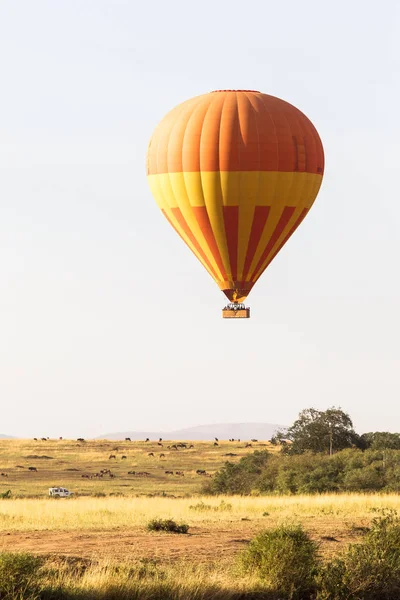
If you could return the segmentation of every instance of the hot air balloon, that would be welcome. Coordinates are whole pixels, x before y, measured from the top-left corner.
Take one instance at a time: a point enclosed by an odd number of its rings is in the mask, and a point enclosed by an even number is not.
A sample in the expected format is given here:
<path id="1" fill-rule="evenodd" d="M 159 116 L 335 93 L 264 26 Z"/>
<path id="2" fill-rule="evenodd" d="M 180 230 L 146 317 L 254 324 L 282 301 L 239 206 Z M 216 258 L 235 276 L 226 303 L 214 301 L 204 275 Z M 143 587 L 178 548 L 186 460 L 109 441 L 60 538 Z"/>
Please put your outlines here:
<path id="1" fill-rule="evenodd" d="M 197 257 L 228 298 L 229 304 L 222 310 L 225 318 L 250 317 L 250 311 L 243 304 L 254 285 L 303 220 L 314 202 L 322 182 L 324 167 L 324 155 L 321 141 L 315 127 L 302 112 L 284 100 L 252 90 L 219 90 L 195 97 L 179 105 L 166 115 L 156 128 L 149 143 L 147 155 L 147 174 L 152 194 L 165 217 Z"/>

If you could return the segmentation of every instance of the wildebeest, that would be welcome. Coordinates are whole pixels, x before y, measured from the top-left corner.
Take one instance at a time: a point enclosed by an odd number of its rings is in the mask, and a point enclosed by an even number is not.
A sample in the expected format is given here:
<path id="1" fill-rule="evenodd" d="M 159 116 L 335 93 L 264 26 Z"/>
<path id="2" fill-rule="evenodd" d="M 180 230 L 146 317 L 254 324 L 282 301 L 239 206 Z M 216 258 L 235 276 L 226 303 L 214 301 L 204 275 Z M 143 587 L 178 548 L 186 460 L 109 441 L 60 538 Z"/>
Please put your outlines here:
<path id="1" fill-rule="evenodd" d="M 8 474 L 2 472 L 1 475 L 3 477 L 8 477 Z"/>
<path id="2" fill-rule="evenodd" d="M 157 445 L 163 447 L 163 444 L 160 442 L 156 443 L 159 444 Z"/>
<path id="3" fill-rule="evenodd" d="M 217 437 L 215 437 L 215 441 L 218 442 L 219 441 Z"/>
<path id="4" fill-rule="evenodd" d="M 214 444 L 214 447 L 219 446 L 218 442 L 214 442 L 213 446 Z"/>
<path id="5" fill-rule="evenodd" d="M 115 455 L 111 455 L 110 454 L 109 459 L 116 459 L 116 456 Z"/>
<path id="6" fill-rule="evenodd" d="M 35 437 L 34 439 L 33 437 L 34 441 L 38 441 L 38 438 Z"/>
<path id="7" fill-rule="evenodd" d="M 166 456 L 165 455 L 164 453 L 160 453 L 159 459 L 160 457 L 160 459 Z"/>
<path id="8" fill-rule="evenodd" d="M 251 439 L 251 442 L 255 442 L 254 443 L 259 441 L 256 439 Z"/>
<path id="9" fill-rule="evenodd" d="M 146 437 L 145 442 L 149 442 L 150 440 L 151 439 L 147 438 Z"/>
<path id="10" fill-rule="evenodd" d="M 202 469 L 197 469 L 196 472 L 198 475 L 202 475 L 206 473 L 206 471 Z"/>
<path id="11" fill-rule="evenodd" d="M 184 472 L 182 471 L 176 471 L 175 474 L 179 476 L 184 476 Z"/>
<path id="12" fill-rule="evenodd" d="M 83 439 L 85 438 L 77 438 L 77 441 L 82 442 L 86 441 Z"/>
<path id="13" fill-rule="evenodd" d="M 37 472 L 37 468 L 32 466 L 31 466 L 27 468 L 29 469 L 27 470 Z"/>
<path id="14" fill-rule="evenodd" d="M 42 436 L 41 441 L 47 441 L 47 438 L 43 437 Z"/>
<path id="15" fill-rule="evenodd" d="M 250 443 L 246 443 L 245 445 L 245 449 L 246 448 L 252 447 L 252 444 Z"/>
<path id="16" fill-rule="evenodd" d="M 147 454 L 149 455 L 147 456 L 151 456 L 154 457 L 154 453 L 152 452 L 151 452 Z"/>
<path id="17" fill-rule="evenodd" d="M 173 471 L 171 471 L 167 470 L 166 472 L 165 470 L 165 474 L 172 475 L 174 474 Z"/>
<path id="18" fill-rule="evenodd" d="M 162 438 L 160 436 L 159 441 L 160 442 L 162 442 Z"/>
<path id="19" fill-rule="evenodd" d="M 194 446 L 192 443 L 189 447 L 189 449 L 193 449 L 194 447 Z"/>
<path id="20" fill-rule="evenodd" d="M 124 455 L 121 457 L 121 461 L 123 459 L 127 459 L 127 457 L 128 456 Z"/>
<path id="21" fill-rule="evenodd" d="M 130 437 L 126 437 L 125 440 L 125 441 L 129 441 L 130 443 L 131 439 Z"/>

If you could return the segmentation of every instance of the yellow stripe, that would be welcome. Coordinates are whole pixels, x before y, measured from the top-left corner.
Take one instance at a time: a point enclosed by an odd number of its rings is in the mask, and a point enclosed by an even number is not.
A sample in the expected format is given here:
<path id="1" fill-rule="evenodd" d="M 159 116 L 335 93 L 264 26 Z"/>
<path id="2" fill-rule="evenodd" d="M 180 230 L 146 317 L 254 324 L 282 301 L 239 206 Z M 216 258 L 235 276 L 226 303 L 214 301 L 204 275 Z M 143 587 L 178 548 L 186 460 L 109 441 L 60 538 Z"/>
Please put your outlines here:
<path id="1" fill-rule="evenodd" d="M 215 278 L 214 274 L 210 270 L 208 266 L 191 242 L 176 219 L 169 204 L 166 200 L 162 189 L 160 180 L 156 177 L 160 176 L 153 176 L 149 182 L 152 193 L 160 209 L 164 210 L 170 220 L 173 224 L 187 245 L 206 269 L 212 278 L 218 283 L 219 280 Z M 220 273 L 220 272 L 215 263 L 215 261 L 211 255 L 210 261 L 213 266 L 215 265 L 216 274 Z M 207 257 L 209 257 L 209 252 L 206 253 Z M 220 278 L 222 281 L 222 274 Z"/>
<path id="2" fill-rule="evenodd" d="M 251 265 L 247 279 L 252 281 L 259 276 L 269 259 L 295 222 L 304 207 L 310 208 L 314 201 L 322 181 L 322 175 L 303 172 L 276 172 L 270 171 L 226 172 L 188 172 L 155 174 L 148 176 L 150 187 L 159 206 L 164 209 L 182 234 L 186 242 L 199 259 L 203 262 L 175 220 L 170 209 L 179 207 L 192 232 L 207 257 L 220 277 L 219 284 L 223 281 L 222 275 L 206 242 L 191 208 L 195 207 L 206 206 L 212 229 L 228 278 L 232 278 L 223 217 L 223 206 L 239 206 L 238 257 L 238 280 L 242 280 L 245 261 L 252 227 L 255 206 L 271 206 L 270 213 Z M 254 273 L 255 268 L 274 231 L 285 206 L 297 207 L 294 214 L 261 267 Z"/>

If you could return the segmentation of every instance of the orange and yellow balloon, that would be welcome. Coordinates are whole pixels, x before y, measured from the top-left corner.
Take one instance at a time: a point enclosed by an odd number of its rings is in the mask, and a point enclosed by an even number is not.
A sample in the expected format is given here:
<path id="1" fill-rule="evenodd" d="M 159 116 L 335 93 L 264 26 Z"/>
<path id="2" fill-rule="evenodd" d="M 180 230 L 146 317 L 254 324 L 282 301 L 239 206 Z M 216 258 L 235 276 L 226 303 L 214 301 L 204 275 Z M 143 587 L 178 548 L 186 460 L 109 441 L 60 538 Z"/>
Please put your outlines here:
<path id="1" fill-rule="evenodd" d="M 243 90 L 221 90 L 199 96 L 184 102 L 168 113 L 155 129 L 148 148 L 147 159 L 147 174 L 151 190 L 163 214 L 208 271 L 230 301 L 243 302 L 256 282 L 308 213 L 319 191 L 324 171 L 324 153 L 319 135 L 310 120 L 294 106 L 278 98 L 255 91 Z"/>

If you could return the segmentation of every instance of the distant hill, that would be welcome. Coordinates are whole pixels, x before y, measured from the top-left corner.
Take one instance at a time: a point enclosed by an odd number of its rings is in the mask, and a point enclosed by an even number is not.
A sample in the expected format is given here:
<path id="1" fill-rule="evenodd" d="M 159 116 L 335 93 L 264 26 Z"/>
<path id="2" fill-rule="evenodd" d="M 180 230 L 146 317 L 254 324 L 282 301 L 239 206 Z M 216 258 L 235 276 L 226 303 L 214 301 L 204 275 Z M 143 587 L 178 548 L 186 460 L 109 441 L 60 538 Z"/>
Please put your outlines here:
<path id="1" fill-rule="evenodd" d="M 15 436 L 11 436 L 4 434 L 0 434 L 0 439 L 15 439 Z"/>
<path id="2" fill-rule="evenodd" d="M 212 440 L 216 437 L 222 440 L 226 440 L 232 438 L 244 440 L 249 440 L 253 438 L 260 440 L 267 440 L 271 438 L 277 429 L 285 429 L 285 426 L 267 423 L 222 423 L 218 424 L 201 425 L 173 431 L 142 431 L 144 432 L 131 431 L 107 433 L 97 437 L 96 439 L 123 440 L 125 437 L 129 437 L 133 440 L 142 440 L 148 438 L 152 440 L 157 439 L 161 437 L 166 440 Z"/>

